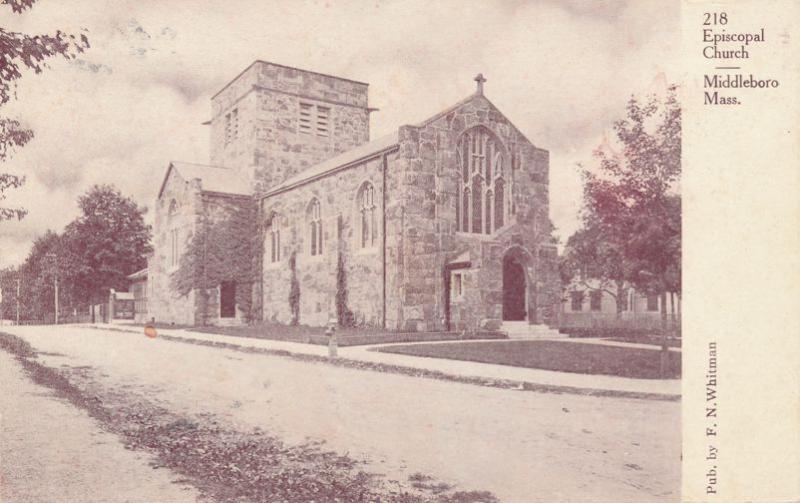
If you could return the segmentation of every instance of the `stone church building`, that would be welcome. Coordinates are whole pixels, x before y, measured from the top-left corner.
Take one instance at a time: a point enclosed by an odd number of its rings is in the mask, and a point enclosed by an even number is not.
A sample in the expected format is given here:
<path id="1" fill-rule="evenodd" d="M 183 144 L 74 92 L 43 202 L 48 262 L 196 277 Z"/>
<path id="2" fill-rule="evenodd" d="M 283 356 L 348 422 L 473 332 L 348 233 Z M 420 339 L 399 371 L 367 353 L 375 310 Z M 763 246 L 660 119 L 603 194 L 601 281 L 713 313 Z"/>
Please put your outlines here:
<path id="1" fill-rule="evenodd" d="M 474 94 L 418 124 L 401 126 L 389 135 L 371 141 L 368 84 L 257 60 L 212 98 L 210 164 L 171 162 L 168 167 L 155 204 L 154 252 L 148 265 L 148 316 L 160 322 L 187 324 L 235 324 L 260 320 L 321 326 L 345 312 L 354 324 L 392 330 L 427 331 L 498 328 L 504 320 L 555 326 L 560 306 L 557 258 L 548 211 L 548 152 L 535 146 L 485 97 L 480 74 Z"/>

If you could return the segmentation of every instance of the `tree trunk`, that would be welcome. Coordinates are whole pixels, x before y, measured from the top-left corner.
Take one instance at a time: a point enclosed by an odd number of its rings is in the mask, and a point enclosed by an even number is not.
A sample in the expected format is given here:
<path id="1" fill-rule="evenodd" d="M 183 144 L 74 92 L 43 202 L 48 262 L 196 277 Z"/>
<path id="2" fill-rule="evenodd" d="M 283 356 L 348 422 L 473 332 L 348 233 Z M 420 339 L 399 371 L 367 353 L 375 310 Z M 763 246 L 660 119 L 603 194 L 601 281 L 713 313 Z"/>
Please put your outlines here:
<path id="1" fill-rule="evenodd" d="M 674 328 L 676 325 L 677 320 L 676 316 L 675 303 L 675 294 L 674 292 L 670 292 L 670 305 L 671 315 L 672 327 Z"/>
<path id="2" fill-rule="evenodd" d="M 661 329 L 660 371 L 660 377 L 664 380 L 667 376 L 667 367 L 669 355 L 669 351 L 667 343 L 667 327 L 668 321 L 667 316 L 666 301 L 667 297 L 666 293 L 666 289 L 662 281 L 660 297 Z"/>
<path id="3" fill-rule="evenodd" d="M 624 288 L 624 283 L 621 281 L 616 281 L 616 316 L 617 320 L 621 320 L 624 305 L 623 303 L 627 301 L 626 294 L 627 293 Z"/>

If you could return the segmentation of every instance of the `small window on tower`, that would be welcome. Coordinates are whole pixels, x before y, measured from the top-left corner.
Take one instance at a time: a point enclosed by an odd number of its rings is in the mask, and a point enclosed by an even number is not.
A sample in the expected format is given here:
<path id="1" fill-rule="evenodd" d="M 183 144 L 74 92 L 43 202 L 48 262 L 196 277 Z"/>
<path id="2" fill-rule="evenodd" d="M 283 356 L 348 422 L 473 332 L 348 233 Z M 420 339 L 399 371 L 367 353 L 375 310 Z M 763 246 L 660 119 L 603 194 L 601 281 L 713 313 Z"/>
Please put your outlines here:
<path id="1" fill-rule="evenodd" d="M 329 118 L 330 108 L 327 107 L 317 106 L 317 115 L 316 134 L 319 136 L 323 136 L 327 137 L 329 134 Z"/>
<path id="2" fill-rule="evenodd" d="M 312 130 L 312 113 L 314 106 L 310 104 L 304 103 L 300 103 L 299 116 L 299 132 L 306 134 L 311 134 Z"/>
<path id="3" fill-rule="evenodd" d="M 224 138 L 224 142 L 226 146 L 230 143 L 231 139 L 231 114 L 229 113 L 225 115 L 225 125 Z"/>
<path id="4" fill-rule="evenodd" d="M 238 137 L 239 128 L 238 123 L 238 109 L 234 109 L 225 115 L 225 121 L 224 140 L 225 146 L 229 145 L 230 143 Z"/>

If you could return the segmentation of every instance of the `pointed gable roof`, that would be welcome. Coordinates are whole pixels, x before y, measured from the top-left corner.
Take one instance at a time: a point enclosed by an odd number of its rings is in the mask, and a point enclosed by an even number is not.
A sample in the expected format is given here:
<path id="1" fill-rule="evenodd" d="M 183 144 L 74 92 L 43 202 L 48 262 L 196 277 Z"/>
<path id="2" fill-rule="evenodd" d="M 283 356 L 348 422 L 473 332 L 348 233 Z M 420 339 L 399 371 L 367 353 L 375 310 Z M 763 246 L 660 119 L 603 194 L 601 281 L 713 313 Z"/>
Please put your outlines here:
<path id="1" fill-rule="evenodd" d="M 522 138 L 536 148 L 535 144 L 508 119 L 502 111 L 483 94 L 477 92 L 470 95 L 451 106 L 445 109 L 423 121 L 417 124 L 416 127 L 423 127 L 435 121 L 460 108 L 473 100 L 481 100 L 487 103 L 491 109 L 505 118 L 511 128 Z"/>
<path id="2" fill-rule="evenodd" d="M 250 185 L 237 171 L 231 168 L 193 163 L 171 161 L 159 190 L 158 199 L 162 194 L 167 181 L 174 171 L 187 182 L 197 179 L 200 181 L 202 191 L 234 195 L 251 195 Z"/>

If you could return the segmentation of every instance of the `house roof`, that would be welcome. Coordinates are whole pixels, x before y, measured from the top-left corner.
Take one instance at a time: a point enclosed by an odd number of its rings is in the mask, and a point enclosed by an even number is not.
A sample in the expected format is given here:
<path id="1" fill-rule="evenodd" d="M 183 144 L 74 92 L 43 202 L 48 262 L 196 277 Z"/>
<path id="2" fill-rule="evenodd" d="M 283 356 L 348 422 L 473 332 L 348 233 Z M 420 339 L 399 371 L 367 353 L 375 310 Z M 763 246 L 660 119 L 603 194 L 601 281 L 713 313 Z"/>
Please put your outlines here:
<path id="1" fill-rule="evenodd" d="M 166 182 L 173 170 L 177 172 L 184 180 L 189 181 L 196 179 L 201 180 L 201 190 L 209 192 L 215 192 L 236 195 L 248 195 L 252 193 L 248 181 L 241 176 L 237 170 L 225 167 L 185 162 L 171 161 L 159 191 L 158 197 L 161 197 Z"/>
<path id="2" fill-rule="evenodd" d="M 127 276 L 128 279 L 133 280 L 138 280 L 147 278 L 148 274 L 148 268 L 144 268 L 131 274 Z"/>
<path id="3" fill-rule="evenodd" d="M 328 159 L 313 166 L 288 179 L 282 183 L 271 189 L 264 195 L 265 197 L 313 179 L 357 162 L 367 159 L 393 147 L 398 144 L 398 132 L 396 131 L 390 134 L 358 146 L 332 158 Z"/>

